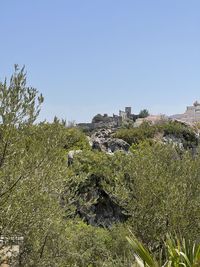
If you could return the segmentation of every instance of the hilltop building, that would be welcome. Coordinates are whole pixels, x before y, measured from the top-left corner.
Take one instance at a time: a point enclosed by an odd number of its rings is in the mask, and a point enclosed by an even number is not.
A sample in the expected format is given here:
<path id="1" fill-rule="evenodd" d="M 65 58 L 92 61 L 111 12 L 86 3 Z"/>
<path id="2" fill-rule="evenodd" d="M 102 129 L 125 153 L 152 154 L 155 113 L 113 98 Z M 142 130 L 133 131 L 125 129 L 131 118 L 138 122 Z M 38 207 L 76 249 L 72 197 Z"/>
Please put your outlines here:
<path id="1" fill-rule="evenodd" d="M 134 120 L 136 115 L 132 114 L 132 110 L 131 107 L 125 107 L 125 111 L 119 110 L 119 115 L 113 114 L 112 116 L 108 116 L 108 114 L 103 114 L 105 115 L 98 114 L 94 116 L 91 123 L 79 123 L 78 126 L 82 128 L 88 128 L 89 130 L 93 130 L 93 129 L 105 127 L 106 128 L 114 128 L 119 127 L 123 124 L 122 123 L 128 120 Z"/>
<path id="2" fill-rule="evenodd" d="M 200 103 L 197 101 L 196 100 L 193 104 L 193 106 L 189 106 L 187 107 L 185 112 L 182 114 L 178 114 L 170 116 L 170 119 L 175 120 L 176 120 L 191 124 L 198 122 L 200 122 Z"/>
<path id="3" fill-rule="evenodd" d="M 134 114 L 132 114 L 131 107 L 125 107 L 125 111 L 119 110 L 119 116 L 117 117 L 121 117 L 122 121 L 129 119 L 133 120 L 134 118 Z M 113 118 L 115 116 L 113 113 Z"/>
<path id="4" fill-rule="evenodd" d="M 103 122 L 103 123 L 108 122 L 112 122 L 118 126 L 122 126 L 120 125 L 125 121 L 130 120 L 128 119 L 133 120 L 134 118 L 134 114 L 132 114 L 131 107 L 125 107 L 125 111 L 119 110 L 119 115 L 112 114 L 114 115 L 112 116 L 108 116 L 108 114 L 104 114 L 103 117 L 101 114 L 97 114 L 92 120 L 92 123 Z"/>

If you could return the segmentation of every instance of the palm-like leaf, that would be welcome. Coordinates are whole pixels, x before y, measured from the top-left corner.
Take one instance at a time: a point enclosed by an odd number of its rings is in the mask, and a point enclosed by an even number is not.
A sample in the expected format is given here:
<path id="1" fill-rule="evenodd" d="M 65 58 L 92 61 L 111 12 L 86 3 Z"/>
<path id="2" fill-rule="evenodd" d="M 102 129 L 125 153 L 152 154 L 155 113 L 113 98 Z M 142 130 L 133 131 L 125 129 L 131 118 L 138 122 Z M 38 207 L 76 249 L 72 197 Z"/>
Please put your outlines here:
<path id="1" fill-rule="evenodd" d="M 152 267 L 159 267 L 159 265 L 158 263 L 150 253 L 142 244 L 143 243 L 139 242 L 137 238 L 131 233 L 132 234 L 132 238 L 127 237 L 128 242 L 129 242 L 132 247 L 134 251 L 134 255 L 137 262 L 140 267 L 145 267 L 143 266 Z"/>
<path id="2" fill-rule="evenodd" d="M 200 266 L 200 243 L 198 246 L 197 244 L 183 238 L 179 239 L 177 236 L 174 240 L 170 235 L 167 235 L 167 240 L 165 243 L 168 255 L 168 259 L 171 263 L 173 267 L 180 266 L 191 267 L 195 267 Z"/>
<path id="3" fill-rule="evenodd" d="M 196 267 L 200 267 L 200 243 L 198 246 L 197 244 L 185 239 L 186 238 L 180 238 L 180 239 L 176 236 L 174 239 L 171 235 L 167 235 L 165 246 L 167 257 L 166 261 L 163 265 L 158 263 L 158 262 L 151 254 L 133 234 L 131 233 L 132 237 L 131 238 L 127 237 L 128 242 L 129 242 L 132 247 L 134 252 L 134 256 L 138 266 L 141 267 Z"/>

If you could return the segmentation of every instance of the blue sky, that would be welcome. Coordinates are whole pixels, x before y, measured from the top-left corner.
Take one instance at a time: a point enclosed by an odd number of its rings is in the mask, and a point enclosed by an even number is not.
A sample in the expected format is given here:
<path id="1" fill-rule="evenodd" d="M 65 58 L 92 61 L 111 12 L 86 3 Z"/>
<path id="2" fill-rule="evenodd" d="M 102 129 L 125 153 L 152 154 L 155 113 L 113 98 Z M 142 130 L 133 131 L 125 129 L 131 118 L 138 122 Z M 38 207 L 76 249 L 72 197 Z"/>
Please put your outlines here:
<path id="1" fill-rule="evenodd" d="M 0 80 L 11 74 L 15 63 L 26 66 L 29 84 L 36 88 L 43 93 L 45 100 L 40 118 L 50 120 L 56 115 L 67 120 L 88 121 L 97 113 L 116 113 L 125 106 L 132 106 L 135 113 L 144 108 L 148 108 L 153 115 L 162 113 L 171 114 L 184 112 L 185 106 L 193 103 L 195 99 L 200 99 L 200 0 L 17 0 L 0 0 L 0 14 Z"/>

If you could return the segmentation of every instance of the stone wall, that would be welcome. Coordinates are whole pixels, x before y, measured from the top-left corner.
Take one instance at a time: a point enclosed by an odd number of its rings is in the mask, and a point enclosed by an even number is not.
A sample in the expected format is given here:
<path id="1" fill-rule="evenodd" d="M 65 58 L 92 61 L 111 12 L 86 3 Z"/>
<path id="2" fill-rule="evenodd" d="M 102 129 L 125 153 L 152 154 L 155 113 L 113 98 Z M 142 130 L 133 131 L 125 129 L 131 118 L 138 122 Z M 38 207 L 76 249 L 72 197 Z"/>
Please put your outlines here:
<path id="1" fill-rule="evenodd" d="M 20 251 L 20 246 L 22 245 L 23 241 L 23 237 L 12 237 L 10 238 L 2 236 L 0 238 L 0 267 L 13 267 L 18 266 L 18 258 Z"/>

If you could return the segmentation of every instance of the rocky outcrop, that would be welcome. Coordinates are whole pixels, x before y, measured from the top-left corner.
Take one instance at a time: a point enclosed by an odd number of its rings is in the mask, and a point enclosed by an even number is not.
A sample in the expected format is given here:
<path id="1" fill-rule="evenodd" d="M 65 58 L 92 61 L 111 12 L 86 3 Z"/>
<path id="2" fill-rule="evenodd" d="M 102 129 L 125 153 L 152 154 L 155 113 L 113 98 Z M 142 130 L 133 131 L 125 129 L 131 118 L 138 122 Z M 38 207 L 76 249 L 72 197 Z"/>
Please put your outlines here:
<path id="1" fill-rule="evenodd" d="M 121 139 L 115 138 L 112 137 L 113 131 L 110 129 L 102 129 L 92 134 L 89 141 L 93 149 L 97 149 L 97 150 L 109 153 L 113 153 L 117 151 L 121 151 L 128 152 L 129 148 L 130 147 L 128 143 Z"/>
<path id="2" fill-rule="evenodd" d="M 180 152 L 181 151 L 184 151 L 185 149 L 190 151 L 193 157 L 197 155 L 197 149 L 199 142 L 199 136 L 194 134 L 192 135 L 187 134 L 183 134 L 183 135 L 178 137 L 174 134 L 167 134 L 162 137 L 162 142 L 165 144 L 170 144 L 174 147 L 178 148 Z"/>
<path id="3" fill-rule="evenodd" d="M 109 148 L 111 152 L 114 152 L 120 150 L 126 152 L 128 152 L 130 145 L 128 143 L 121 139 L 115 138 L 111 138 L 107 140 L 106 144 L 108 148 Z"/>
<path id="4" fill-rule="evenodd" d="M 180 148 L 178 149 L 182 150 L 184 149 L 183 140 L 180 138 L 178 138 L 173 135 L 167 135 L 162 138 L 163 143 L 168 144 L 170 144 L 174 146 Z"/>
<path id="5" fill-rule="evenodd" d="M 120 223 L 126 221 L 129 217 L 126 211 L 118 204 L 116 200 L 112 197 L 103 189 L 101 184 L 102 178 L 94 175 L 91 175 L 88 179 L 79 186 L 76 197 L 78 200 L 76 203 L 76 214 L 80 216 L 83 220 L 89 224 L 94 226 L 109 227 L 116 223 Z"/>

